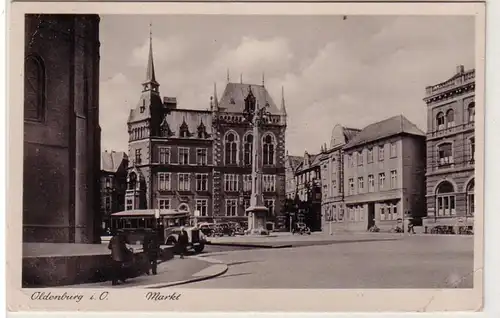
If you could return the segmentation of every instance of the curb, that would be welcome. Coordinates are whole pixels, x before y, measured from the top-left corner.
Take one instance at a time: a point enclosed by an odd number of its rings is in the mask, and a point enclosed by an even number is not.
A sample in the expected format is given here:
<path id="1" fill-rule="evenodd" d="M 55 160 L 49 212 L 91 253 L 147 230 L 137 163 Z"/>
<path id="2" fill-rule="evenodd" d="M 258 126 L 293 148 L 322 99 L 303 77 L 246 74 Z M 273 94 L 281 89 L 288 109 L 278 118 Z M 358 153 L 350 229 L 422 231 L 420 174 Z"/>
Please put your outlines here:
<path id="1" fill-rule="evenodd" d="M 294 246 L 291 244 L 277 244 L 273 245 L 261 244 L 238 243 L 234 242 L 235 243 L 230 242 L 224 243 L 225 242 L 216 243 L 212 243 L 212 242 L 207 244 L 207 245 L 220 246 L 228 246 L 239 247 L 260 248 L 265 248 L 269 249 L 276 248 L 289 248 Z"/>
<path id="2" fill-rule="evenodd" d="M 194 256 L 190 258 L 195 258 L 204 261 L 213 265 L 206 268 L 213 266 L 217 266 L 217 265 L 221 266 L 221 270 L 215 273 L 210 275 L 206 275 L 197 277 L 195 275 L 198 273 L 194 273 L 191 278 L 183 280 L 165 283 L 161 283 L 139 286 L 137 287 L 148 289 L 157 289 L 161 288 L 170 287 L 206 280 L 217 277 L 224 274 L 228 271 L 228 265 L 218 260 L 207 257 L 200 257 Z"/>

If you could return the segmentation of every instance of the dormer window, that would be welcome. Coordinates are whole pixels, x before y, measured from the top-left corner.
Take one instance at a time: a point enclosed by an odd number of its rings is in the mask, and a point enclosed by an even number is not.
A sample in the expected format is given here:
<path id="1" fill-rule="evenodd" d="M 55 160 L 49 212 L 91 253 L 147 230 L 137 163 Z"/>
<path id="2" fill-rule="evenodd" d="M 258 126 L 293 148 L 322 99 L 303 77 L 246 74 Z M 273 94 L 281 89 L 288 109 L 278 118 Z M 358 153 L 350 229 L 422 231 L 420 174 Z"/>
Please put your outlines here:
<path id="1" fill-rule="evenodd" d="M 249 92 L 246 98 L 245 99 L 245 111 L 249 113 L 253 113 L 255 111 L 256 99 L 252 91 L 251 86 L 249 88 Z"/>
<path id="2" fill-rule="evenodd" d="M 197 129 L 198 134 L 198 138 L 203 139 L 207 137 L 207 134 L 205 124 L 204 126 L 203 121 L 201 121 L 200 124 Z"/>
<path id="3" fill-rule="evenodd" d="M 169 137 L 174 135 L 174 134 L 171 130 L 169 126 L 167 121 L 165 117 L 160 126 L 160 133 L 162 137 Z"/>
<path id="4" fill-rule="evenodd" d="M 180 137 L 182 138 L 186 138 L 190 136 L 189 130 L 188 126 L 184 120 L 180 128 Z"/>
<path id="5" fill-rule="evenodd" d="M 142 103 L 142 104 L 140 108 L 140 112 L 143 113 L 145 110 L 145 101 L 143 98 Z"/>

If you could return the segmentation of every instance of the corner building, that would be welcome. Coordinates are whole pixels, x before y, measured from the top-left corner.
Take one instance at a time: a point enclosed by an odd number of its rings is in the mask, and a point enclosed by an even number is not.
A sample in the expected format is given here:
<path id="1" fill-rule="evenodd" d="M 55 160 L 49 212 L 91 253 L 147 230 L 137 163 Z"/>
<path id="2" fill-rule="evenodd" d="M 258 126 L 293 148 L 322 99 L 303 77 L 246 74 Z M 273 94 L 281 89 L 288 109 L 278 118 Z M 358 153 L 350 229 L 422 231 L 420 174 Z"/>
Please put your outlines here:
<path id="1" fill-rule="evenodd" d="M 472 227 L 474 218 L 474 182 L 475 124 L 475 70 L 467 70 L 461 65 L 456 68 L 456 73 L 450 79 L 432 86 L 426 87 L 426 96 L 424 100 L 427 105 L 428 120 L 427 145 L 427 191 L 427 217 L 424 221 L 424 226 L 431 228 L 435 226 L 453 227 L 456 231 L 458 227 L 465 226 Z"/>
<path id="2" fill-rule="evenodd" d="M 152 44 L 151 43 L 146 74 L 142 92 L 136 107 L 130 111 L 128 122 L 129 132 L 129 158 L 128 187 L 125 201 L 125 209 L 176 209 L 188 211 L 193 215 L 195 210 L 201 211 L 199 220 L 212 221 L 232 220 L 237 221 L 247 220 L 245 210 L 249 205 L 251 186 L 252 140 L 251 127 L 244 119 L 244 111 L 257 105 L 268 105 L 269 116 L 262 128 L 262 150 L 264 200 L 270 211 L 270 220 L 274 219 L 276 212 L 280 210 L 285 198 L 284 150 L 285 146 L 286 113 L 283 100 L 280 110 L 275 104 L 264 86 L 228 82 L 219 102 L 215 84 L 213 95 L 210 99 L 210 107 L 206 110 L 179 109 L 175 97 L 161 97 L 155 75 Z"/>
<path id="3" fill-rule="evenodd" d="M 370 125 L 359 132 L 348 144 L 343 147 L 344 181 L 346 214 L 344 224 L 349 231 L 365 231 L 375 224 L 383 231 L 389 230 L 401 222 L 409 217 L 420 217 L 425 215 L 425 133 L 403 116 L 399 115 Z"/>

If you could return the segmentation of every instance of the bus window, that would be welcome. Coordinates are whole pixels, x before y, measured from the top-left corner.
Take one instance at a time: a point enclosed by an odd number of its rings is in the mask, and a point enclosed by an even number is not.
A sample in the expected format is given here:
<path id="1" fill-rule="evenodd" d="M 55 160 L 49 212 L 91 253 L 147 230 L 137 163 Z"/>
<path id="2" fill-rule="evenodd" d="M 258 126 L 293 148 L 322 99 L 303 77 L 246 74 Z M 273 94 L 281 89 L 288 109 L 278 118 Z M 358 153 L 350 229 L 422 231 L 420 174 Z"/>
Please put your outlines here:
<path id="1" fill-rule="evenodd" d="M 137 224 L 136 228 L 139 228 L 144 229 L 146 227 L 146 223 L 144 218 L 139 219 L 137 220 Z"/>

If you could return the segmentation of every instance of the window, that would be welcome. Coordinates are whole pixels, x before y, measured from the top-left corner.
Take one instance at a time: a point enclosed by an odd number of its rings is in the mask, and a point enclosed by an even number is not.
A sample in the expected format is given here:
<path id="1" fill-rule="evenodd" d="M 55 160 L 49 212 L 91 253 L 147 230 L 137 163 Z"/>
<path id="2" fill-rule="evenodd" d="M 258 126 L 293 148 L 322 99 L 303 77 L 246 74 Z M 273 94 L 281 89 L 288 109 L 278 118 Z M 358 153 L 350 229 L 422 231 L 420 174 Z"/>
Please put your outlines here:
<path id="1" fill-rule="evenodd" d="M 267 134 L 263 139 L 263 164 L 266 165 L 274 165 L 275 147 L 275 141 L 273 136 L 269 134 Z"/>
<path id="2" fill-rule="evenodd" d="M 244 164 L 247 165 L 251 165 L 252 163 L 252 159 L 253 139 L 253 135 L 251 134 L 247 134 L 244 138 Z"/>
<path id="3" fill-rule="evenodd" d="M 226 199 L 226 216 L 236 216 L 237 214 L 237 199 Z"/>
<path id="4" fill-rule="evenodd" d="M 41 59 L 32 55 L 27 57 L 25 61 L 24 94 L 24 120 L 38 121 L 40 122 L 44 120 L 45 101 L 45 72 L 43 63 Z"/>
<path id="5" fill-rule="evenodd" d="M 471 137 L 469 140 L 469 144 L 470 158 L 470 162 L 473 163 L 474 163 L 475 159 L 475 137 Z"/>
<path id="6" fill-rule="evenodd" d="M 363 154 L 361 150 L 357 155 L 358 162 L 358 166 L 359 164 L 360 166 L 363 165 Z"/>
<path id="7" fill-rule="evenodd" d="M 226 192 L 233 192 L 238 191 L 238 175 L 234 174 L 225 174 L 224 177 L 224 188 Z"/>
<path id="8" fill-rule="evenodd" d="M 272 192 L 276 191 L 275 187 L 276 177 L 275 175 L 263 175 L 263 191 L 266 192 Z"/>
<path id="9" fill-rule="evenodd" d="M 445 117 L 443 113 L 444 112 L 439 112 L 436 117 L 436 120 L 437 130 L 443 130 L 445 127 Z"/>
<path id="10" fill-rule="evenodd" d="M 105 199 L 105 210 L 107 211 L 111 211 L 111 198 L 110 196 L 106 196 Z"/>
<path id="11" fill-rule="evenodd" d="M 196 202 L 196 211 L 197 209 L 200 213 L 200 216 L 204 216 L 203 217 L 208 215 L 208 200 L 206 199 L 197 199 Z"/>
<path id="12" fill-rule="evenodd" d="M 225 164 L 237 164 L 237 156 L 238 142 L 238 138 L 236 134 L 232 132 L 229 132 L 226 136 L 224 142 L 225 160 Z"/>
<path id="13" fill-rule="evenodd" d="M 178 157 L 179 155 L 179 164 L 182 165 L 188 165 L 189 163 L 189 148 L 179 148 L 179 152 Z"/>
<path id="14" fill-rule="evenodd" d="M 453 161 L 452 150 L 452 144 L 450 143 L 443 143 L 438 146 L 438 165 L 440 165 L 440 166 L 453 164 L 454 160 Z"/>
<path id="15" fill-rule="evenodd" d="M 364 178 L 362 177 L 358 177 L 358 193 L 359 193 L 363 192 L 364 188 Z"/>
<path id="16" fill-rule="evenodd" d="M 474 198 L 474 190 L 475 186 L 474 179 L 472 179 L 468 184 L 466 189 L 467 197 L 466 195 L 467 205 L 467 215 L 474 215 L 474 209 L 475 205 Z"/>
<path id="17" fill-rule="evenodd" d="M 349 194 L 354 194 L 354 180 L 355 179 L 351 178 L 349 180 Z"/>
<path id="18" fill-rule="evenodd" d="M 158 199 L 158 208 L 161 209 L 170 209 L 171 207 L 170 203 L 170 199 Z"/>
<path id="19" fill-rule="evenodd" d="M 391 171 L 391 189 L 396 189 L 398 185 L 397 184 L 397 172 L 398 171 L 395 170 Z"/>
<path id="20" fill-rule="evenodd" d="M 107 189 L 111 188 L 112 178 L 113 177 L 109 176 L 105 178 L 106 186 L 106 188 L 109 188 Z"/>
<path id="21" fill-rule="evenodd" d="M 373 149 L 371 148 L 369 148 L 367 154 L 367 163 L 372 163 L 373 161 Z"/>
<path id="22" fill-rule="evenodd" d="M 158 174 L 158 190 L 169 191 L 171 190 L 171 174 L 169 173 L 161 172 L 159 173 Z"/>
<path id="23" fill-rule="evenodd" d="M 183 121 L 182 126 L 181 124 L 179 131 L 180 129 L 180 137 L 183 138 L 190 137 L 189 127 L 185 121 Z"/>
<path id="24" fill-rule="evenodd" d="M 159 163 L 162 164 L 170 164 L 170 148 L 164 147 L 159 147 L 158 152 L 159 150 Z"/>
<path id="25" fill-rule="evenodd" d="M 125 209 L 128 210 L 132 210 L 133 208 L 133 200 L 131 199 L 126 199 L 126 204 Z"/>
<path id="26" fill-rule="evenodd" d="M 251 192 L 252 190 L 252 175 L 248 174 L 249 175 L 243 175 L 243 191 L 247 192 Z"/>
<path id="27" fill-rule="evenodd" d="M 141 164 L 141 149 L 135 149 L 135 163 L 137 164 Z"/>
<path id="28" fill-rule="evenodd" d="M 274 215 L 275 211 L 275 200 L 273 199 L 265 199 L 264 201 L 264 205 L 268 208 L 269 212 L 268 216 L 269 215 Z"/>
<path id="29" fill-rule="evenodd" d="M 196 191 L 208 191 L 208 174 L 196 174 Z"/>
<path id="30" fill-rule="evenodd" d="M 380 208 L 380 220 L 382 221 L 386 220 L 386 217 L 385 208 L 386 207 L 382 206 Z"/>
<path id="31" fill-rule="evenodd" d="M 179 173 L 178 178 L 178 190 L 181 191 L 190 191 L 190 177 L 189 173 Z"/>
<path id="32" fill-rule="evenodd" d="M 383 161 L 384 159 L 384 145 L 380 145 L 382 146 L 379 146 L 378 151 L 378 157 L 379 161 Z"/>
<path id="33" fill-rule="evenodd" d="M 335 188 L 337 187 L 337 181 L 336 180 L 332 180 L 332 187 Z"/>
<path id="34" fill-rule="evenodd" d="M 197 151 L 197 165 L 207 165 L 207 149 L 205 148 L 198 148 Z"/>
<path id="35" fill-rule="evenodd" d="M 374 192 L 374 177 L 373 175 L 369 175 L 368 178 L 368 192 Z"/>
<path id="36" fill-rule="evenodd" d="M 446 116 L 447 123 L 446 124 L 447 128 L 450 128 L 455 126 L 454 117 L 454 111 L 451 109 L 447 111 Z"/>
<path id="37" fill-rule="evenodd" d="M 442 181 L 438 186 L 436 192 L 436 202 L 437 216 L 451 216 L 455 215 L 455 198 L 454 191 L 455 193 L 454 187 L 451 183 L 447 181 Z"/>
<path id="38" fill-rule="evenodd" d="M 468 122 L 471 123 L 475 121 L 475 103 L 473 102 L 468 105 Z"/>
<path id="39" fill-rule="evenodd" d="M 393 158 L 397 157 L 397 144 L 394 142 L 390 144 L 390 157 Z"/>
<path id="40" fill-rule="evenodd" d="M 380 190 L 384 189 L 385 183 L 385 173 L 380 173 L 379 176 L 379 190 Z"/>

